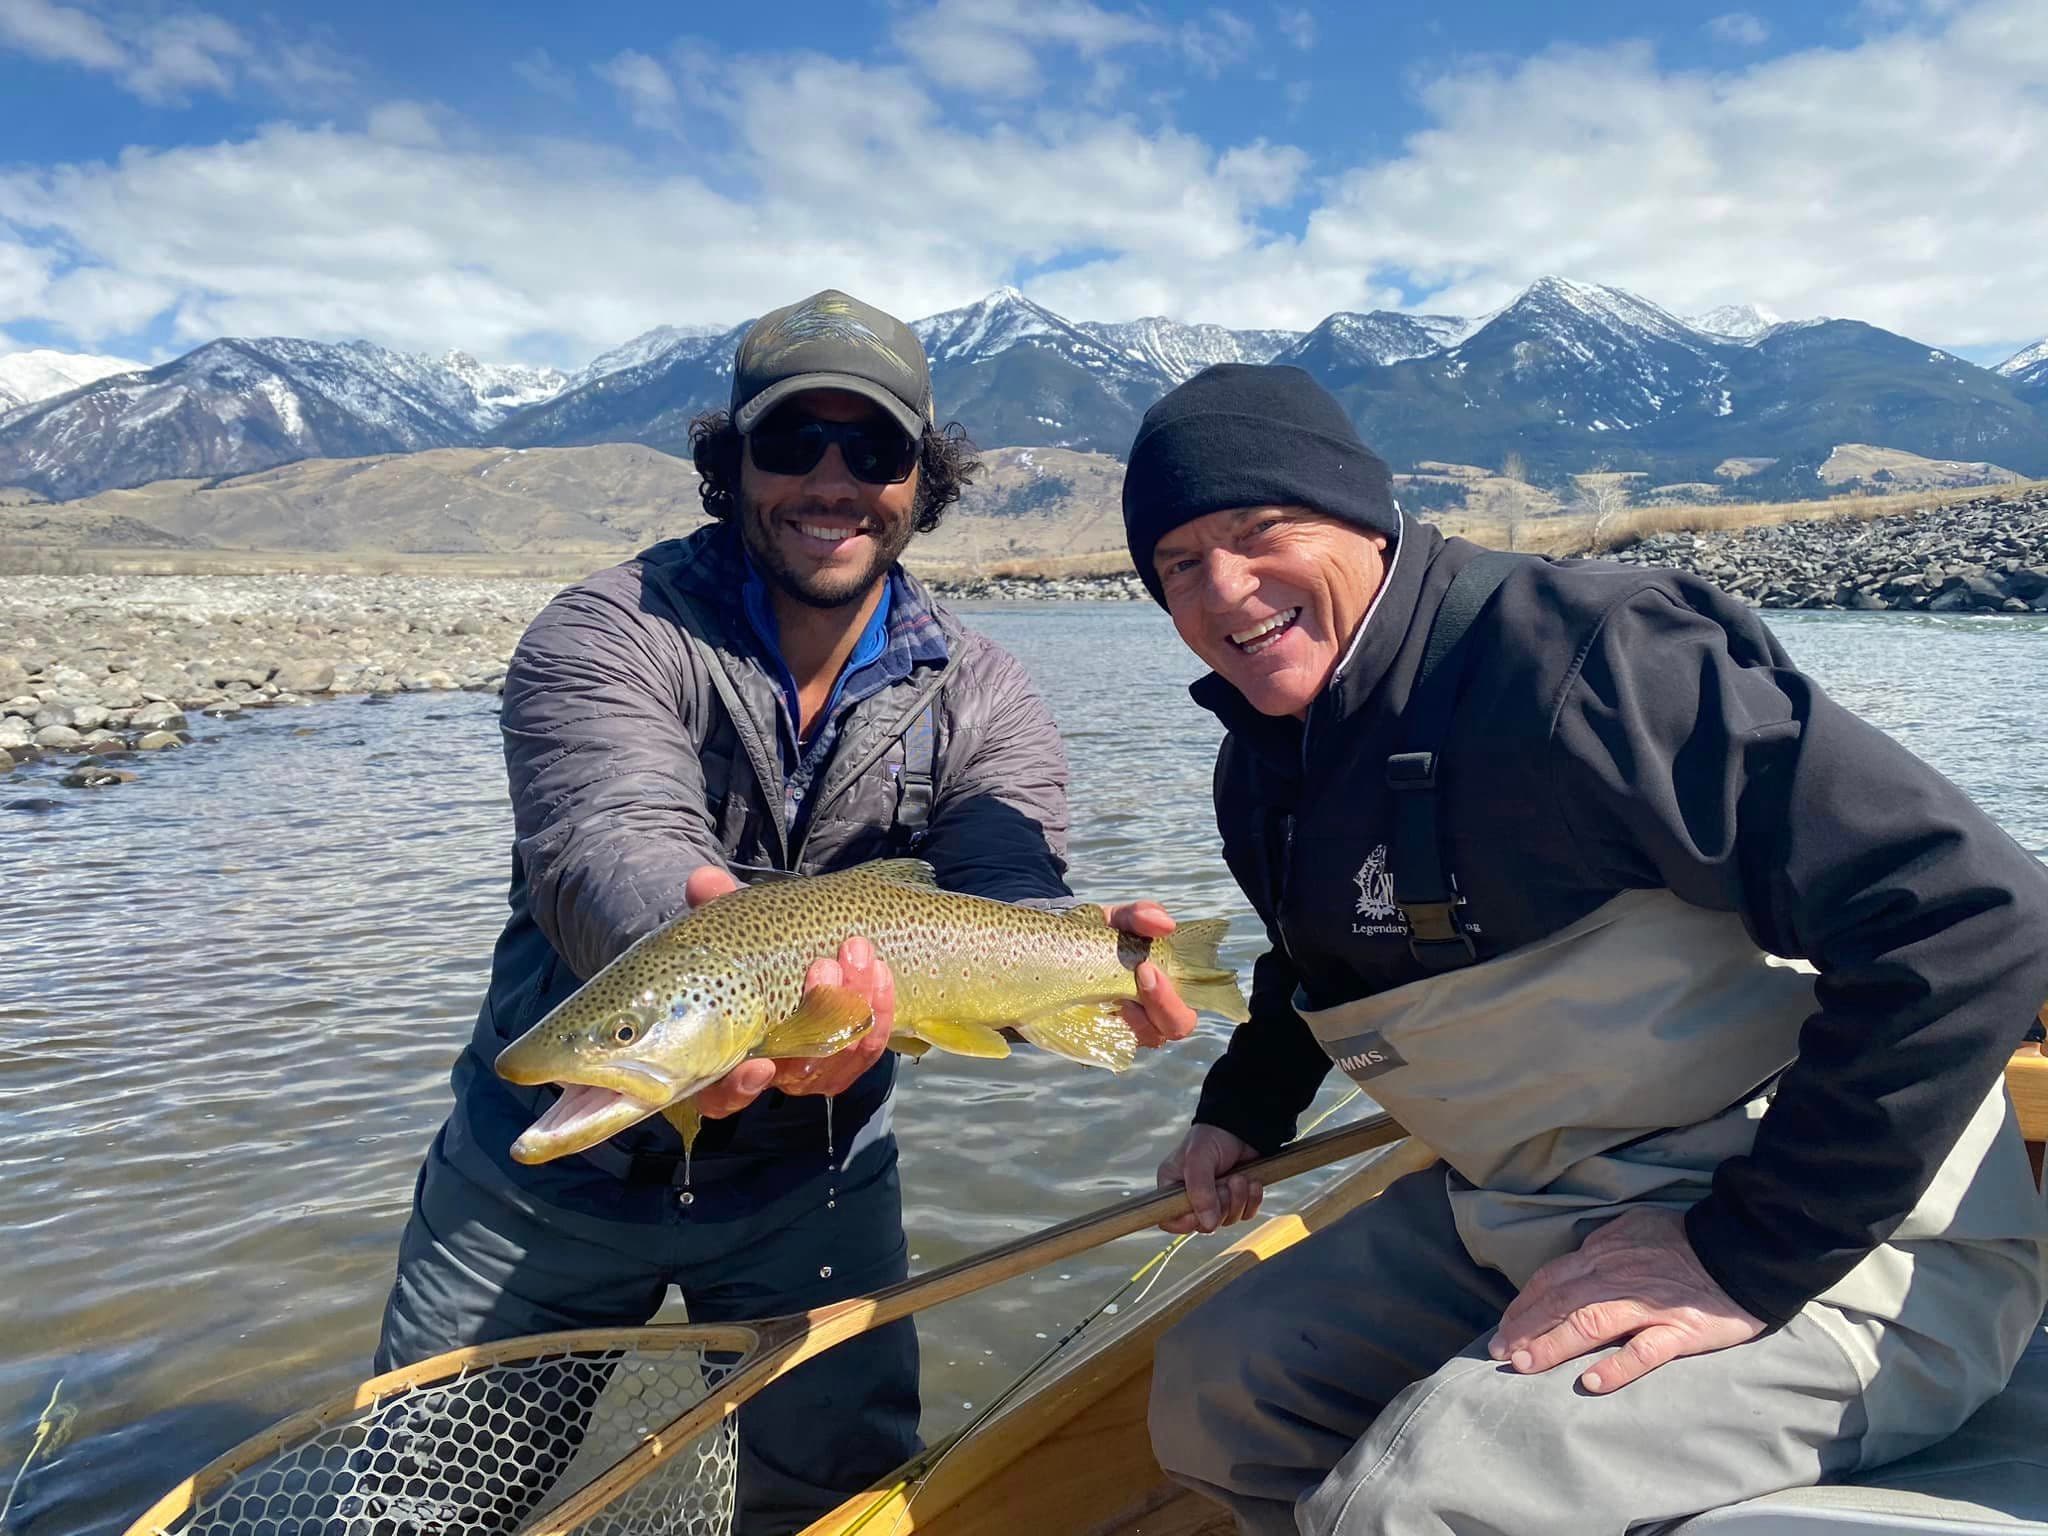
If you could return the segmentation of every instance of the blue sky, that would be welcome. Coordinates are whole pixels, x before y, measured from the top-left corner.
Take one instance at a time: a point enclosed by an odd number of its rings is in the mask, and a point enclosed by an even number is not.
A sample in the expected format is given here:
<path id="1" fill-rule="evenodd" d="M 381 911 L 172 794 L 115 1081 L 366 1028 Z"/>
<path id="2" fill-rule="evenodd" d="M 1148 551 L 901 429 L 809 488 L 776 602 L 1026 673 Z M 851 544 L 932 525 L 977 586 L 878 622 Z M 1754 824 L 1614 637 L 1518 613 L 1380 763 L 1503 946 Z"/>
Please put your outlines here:
<path id="1" fill-rule="evenodd" d="M 730 322 L 829 283 L 919 316 L 1010 283 L 1076 319 L 1156 313 L 1237 325 L 1309 326 L 1332 310 L 1385 306 L 1480 314 L 1546 272 L 1625 287 L 1683 313 L 1732 302 L 1867 320 L 1990 361 L 2048 332 L 2048 34 L 2040 0 L 1843 0 L 1836 4 L 1522 3 L 1130 5 L 1111 0 L 941 0 L 736 7 L 452 3 L 267 6 L 223 0 L 0 0 L 0 348 L 47 344 L 157 359 L 221 333 L 289 333 L 571 366 L 653 324 Z"/>

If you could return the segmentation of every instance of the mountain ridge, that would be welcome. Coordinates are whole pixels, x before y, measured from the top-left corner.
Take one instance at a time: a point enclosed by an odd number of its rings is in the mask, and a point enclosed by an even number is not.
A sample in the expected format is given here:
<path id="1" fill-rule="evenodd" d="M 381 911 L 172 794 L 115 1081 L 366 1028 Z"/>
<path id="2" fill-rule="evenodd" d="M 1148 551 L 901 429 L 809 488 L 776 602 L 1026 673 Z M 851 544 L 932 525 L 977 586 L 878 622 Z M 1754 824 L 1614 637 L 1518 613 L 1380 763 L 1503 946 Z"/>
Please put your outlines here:
<path id="1" fill-rule="evenodd" d="M 1754 306 L 1724 306 L 1689 320 L 1624 289 L 1552 276 L 1537 280 L 1500 309 L 1475 317 L 1336 311 L 1308 331 L 1244 330 L 1154 316 L 1123 322 L 1070 321 L 1011 287 L 911 323 L 928 350 L 942 419 L 959 419 L 980 444 L 1123 454 L 1150 402 L 1203 366 L 1229 361 L 1294 363 L 1317 376 L 1347 408 L 1367 442 L 1399 469 L 1430 459 L 1500 466 L 1512 457 L 1552 484 L 1582 468 L 1642 472 L 1661 482 L 1712 481 L 1714 465 L 1734 457 L 1774 459 L 1770 487 L 1777 495 L 1821 494 L 1820 465 L 1839 442 L 1876 443 L 1933 459 L 2004 464 L 2024 473 L 2048 473 L 2048 341 L 1991 370 L 1860 321 L 1784 320 Z M 562 447 L 628 442 L 685 455 L 691 417 L 725 402 L 741 326 L 657 326 L 571 373 L 480 364 L 461 352 L 423 358 L 362 343 L 225 337 L 152 370 L 110 376 L 0 416 L 0 483 L 60 499 L 167 478 L 237 476 L 301 459 L 464 447 Z"/>

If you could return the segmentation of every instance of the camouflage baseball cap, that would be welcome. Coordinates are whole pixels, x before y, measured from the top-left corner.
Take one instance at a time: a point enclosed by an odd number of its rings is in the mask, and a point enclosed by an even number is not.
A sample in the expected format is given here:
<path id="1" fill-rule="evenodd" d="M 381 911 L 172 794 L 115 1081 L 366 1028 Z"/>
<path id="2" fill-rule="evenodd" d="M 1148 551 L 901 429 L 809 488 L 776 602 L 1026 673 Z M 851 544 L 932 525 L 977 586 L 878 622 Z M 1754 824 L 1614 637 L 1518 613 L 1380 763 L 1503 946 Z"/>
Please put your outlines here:
<path id="1" fill-rule="evenodd" d="M 817 389 L 845 390 L 880 405 L 913 439 L 934 419 L 928 360 L 918 337 L 903 322 L 842 292 L 826 290 L 762 316 L 747 329 L 735 356 L 731 401 L 732 420 L 741 433 L 750 431 L 769 410 L 796 393 Z"/>

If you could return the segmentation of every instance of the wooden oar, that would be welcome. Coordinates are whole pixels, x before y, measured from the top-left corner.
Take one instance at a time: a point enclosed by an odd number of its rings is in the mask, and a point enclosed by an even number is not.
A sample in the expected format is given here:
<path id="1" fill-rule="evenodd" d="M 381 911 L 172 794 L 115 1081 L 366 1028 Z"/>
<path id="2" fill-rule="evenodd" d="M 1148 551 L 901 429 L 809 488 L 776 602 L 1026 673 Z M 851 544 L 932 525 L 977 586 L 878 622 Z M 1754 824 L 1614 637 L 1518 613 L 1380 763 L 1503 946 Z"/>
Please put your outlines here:
<path id="1" fill-rule="evenodd" d="M 1117 1204 L 910 1279 L 870 1295 L 755 1323 L 669 1330 L 672 1337 L 701 1332 L 707 1348 L 739 1349 L 744 1357 L 702 1400 L 647 1438 L 522 1536 L 564 1536 L 774 1381 L 839 1344 L 931 1306 L 962 1297 L 1117 1238 L 1139 1232 L 1188 1212 L 1192 1205 L 1184 1186 L 1170 1186 Z M 1407 1133 L 1383 1113 L 1303 1140 L 1280 1152 L 1231 1170 L 1268 1185 L 1398 1140 Z"/>

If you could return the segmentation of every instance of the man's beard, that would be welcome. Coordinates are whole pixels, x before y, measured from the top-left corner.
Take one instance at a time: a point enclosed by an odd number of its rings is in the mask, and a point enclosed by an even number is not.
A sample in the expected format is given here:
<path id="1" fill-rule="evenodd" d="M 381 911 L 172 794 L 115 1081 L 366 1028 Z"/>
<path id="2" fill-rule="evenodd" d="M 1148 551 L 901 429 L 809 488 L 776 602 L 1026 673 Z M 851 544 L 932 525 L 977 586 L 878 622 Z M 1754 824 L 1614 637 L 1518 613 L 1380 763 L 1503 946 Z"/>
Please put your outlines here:
<path id="1" fill-rule="evenodd" d="M 796 570 L 785 560 L 768 519 L 753 502 L 742 495 L 738 509 L 740 530 L 744 545 L 757 567 L 780 591 L 809 606 L 826 611 L 862 601 L 904 552 L 913 533 L 912 519 L 906 516 L 898 525 L 878 524 L 866 533 L 873 551 L 867 565 L 855 574 Z M 774 515 L 778 522 L 791 514 L 786 507 Z M 873 518 L 863 518 L 864 526 L 877 522 Z"/>

